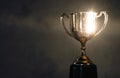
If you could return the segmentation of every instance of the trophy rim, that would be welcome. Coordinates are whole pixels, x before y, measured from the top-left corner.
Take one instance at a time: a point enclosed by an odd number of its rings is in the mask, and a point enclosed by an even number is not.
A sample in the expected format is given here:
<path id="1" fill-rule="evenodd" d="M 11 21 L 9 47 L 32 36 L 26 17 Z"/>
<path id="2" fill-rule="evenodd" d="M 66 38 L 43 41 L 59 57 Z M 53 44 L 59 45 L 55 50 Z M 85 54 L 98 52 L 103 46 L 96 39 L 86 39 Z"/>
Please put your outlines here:
<path id="1" fill-rule="evenodd" d="M 69 13 L 72 14 L 83 13 L 87 13 L 91 12 L 95 14 L 98 14 L 98 12 L 94 11 L 84 11 L 82 12 L 83 11 L 79 12 Z M 98 11 L 101 12 L 107 12 L 105 11 Z"/>

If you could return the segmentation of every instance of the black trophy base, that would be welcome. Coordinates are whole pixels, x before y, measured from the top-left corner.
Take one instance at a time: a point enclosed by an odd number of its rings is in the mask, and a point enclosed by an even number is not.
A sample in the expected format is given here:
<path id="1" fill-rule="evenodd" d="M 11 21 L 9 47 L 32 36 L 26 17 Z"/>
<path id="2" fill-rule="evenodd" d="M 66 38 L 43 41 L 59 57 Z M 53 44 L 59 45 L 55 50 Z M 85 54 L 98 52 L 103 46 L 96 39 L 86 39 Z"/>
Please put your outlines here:
<path id="1" fill-rule="evenodd" d="M 96 65 L 91 62 L 89 58 L 85 55 L 81 55 L 81 57 L 79 57 L 72 65 L 71 63 L 70 69 L 69 78 L 97 78 L 97 69 Z"/>

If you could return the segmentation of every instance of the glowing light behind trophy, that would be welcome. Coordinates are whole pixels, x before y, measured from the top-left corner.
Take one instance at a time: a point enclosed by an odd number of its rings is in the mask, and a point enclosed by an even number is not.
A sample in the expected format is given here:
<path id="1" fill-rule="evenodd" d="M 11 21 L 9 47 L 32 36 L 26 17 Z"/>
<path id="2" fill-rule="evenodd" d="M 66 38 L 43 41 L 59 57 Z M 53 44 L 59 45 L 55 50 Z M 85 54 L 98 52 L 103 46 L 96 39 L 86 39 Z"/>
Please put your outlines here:
<path id="1" fill-rule="evenodd" d="M 86 17 L 86 25 L 85 28 L 86 26 L 85 31 L 87 34 L 95 33 L 96 22 L 95 21 L 96 13 L 93 12 L 89 12 Z"/>

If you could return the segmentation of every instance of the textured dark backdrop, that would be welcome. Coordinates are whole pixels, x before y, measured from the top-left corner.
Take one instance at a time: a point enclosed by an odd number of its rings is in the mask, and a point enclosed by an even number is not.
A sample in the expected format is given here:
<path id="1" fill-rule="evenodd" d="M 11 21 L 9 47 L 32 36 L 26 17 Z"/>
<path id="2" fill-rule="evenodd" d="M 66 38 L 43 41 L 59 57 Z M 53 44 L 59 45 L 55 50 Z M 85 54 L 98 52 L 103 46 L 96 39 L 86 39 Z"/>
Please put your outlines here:
<path id="1" fill-rule="evenodd" d="M 59 19 L 60 15 L 64 12 L 69 13 L 73 12 L 77 12 L 87 10 L 93 8 L 97 11 L 106 10 L 109 15 L 109 21 L 107 27 L 101 34 L 90 41 L 89 41 L 87 45 L 88 51 L 87 53 L 97 66 L 98 68 L 98 74 L 99 78 L 120 78 L 120 23 L 120 1 L 118 0 L 0 0 L 0 78 L 68 78 L 69 66 L 73 61 L 80 53 L 80 44 L 75 40 L 69 37 L 65 32 L 59 21 Z"/>

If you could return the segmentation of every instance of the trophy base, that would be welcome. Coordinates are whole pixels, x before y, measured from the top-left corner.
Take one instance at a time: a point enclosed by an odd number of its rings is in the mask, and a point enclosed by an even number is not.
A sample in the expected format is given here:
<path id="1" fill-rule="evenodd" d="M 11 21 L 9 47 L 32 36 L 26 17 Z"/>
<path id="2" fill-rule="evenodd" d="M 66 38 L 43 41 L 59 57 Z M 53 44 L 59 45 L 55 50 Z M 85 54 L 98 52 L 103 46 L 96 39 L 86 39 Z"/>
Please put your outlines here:
<path id="1" fill-rule="evenodd" d="M 70 69 L 69 78 L 97 78 L 97 69 L 96 65 L 92 63 L 86 55 L 81 55 L 81 57 L 79 57 L 72 65 L 71 63 Z"/>

